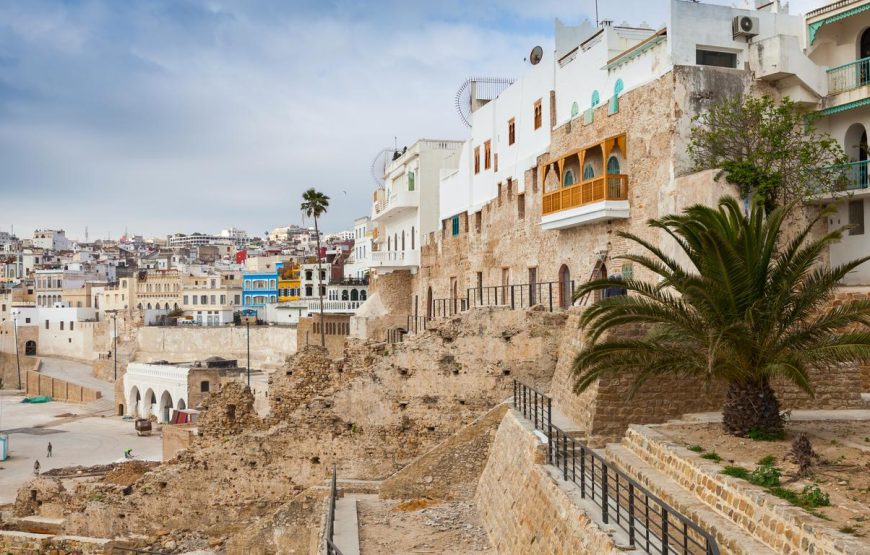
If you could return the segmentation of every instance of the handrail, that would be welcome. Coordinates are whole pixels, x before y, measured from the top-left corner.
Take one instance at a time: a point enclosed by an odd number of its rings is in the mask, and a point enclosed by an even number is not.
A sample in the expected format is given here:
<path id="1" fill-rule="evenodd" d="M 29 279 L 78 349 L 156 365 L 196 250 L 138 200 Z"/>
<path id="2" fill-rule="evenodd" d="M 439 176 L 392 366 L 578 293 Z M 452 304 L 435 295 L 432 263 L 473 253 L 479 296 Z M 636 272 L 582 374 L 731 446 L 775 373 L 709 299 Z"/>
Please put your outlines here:
<path id="1" fill-rule="evenodd" d="M 589 179 L 567 186 L 562 186 L 557 190 L 544 193 L 542 197 L 542 214 L 546 215 L 563 210 L 606 200 L 627 200 L 627 186 L 628 176 L 624 174 L 607 174 L 602 176 Z"/>
<path id="2" fill-rule="evenodd" d="M 513 380 L 514 405 L 537 429 L 546 434 L 548 463 L 561 470 L 563 479 L 574 483 L 580 487 L 581 498 L 588 498 L 600 508 L 602 523 L 608 524 L 615 519 L 615 524 L 628 534 L 630 546 L 650 554 L 720 555 L 718 544 L 713 535 L 693 522 L 579 440 L 570 436 L 552 423 L 552 399 L 519 381 Z"/>
<path id="3" fill-rule="evenodd" d="M 870 84 L 870 57 L 867 57 L 849 62 L 845 64 L 831 68 L 827 70 L 828 80 L 828 94 L 831 95 L 855 89 L 865 85 Z"/>
<path id="4" fill-rule="evenodd" d="M 342 555 L 341 550 L 333 543 L 334 533 L 335 508 L 337 493 L 337 486 L 336 488 L 337 476 L 336 467 L 333 463 L 333 471 L 331 481 L 330 493 L 328 503 L 326 525 L 325 533 L 326 555 Z"/>
<path id="5" fill-rule="evenodd" d="M 575 285 L 572 279 L 565 290 L 563 282 L 537 282 L 533 284 L 521 284 L 471 287 L 467 289 L 467 303 L 468 307 L 493 306 L 508 306 L 512 309 L 527 308 L 540 304 L 551 312 L 555 309 L 567 308 L 572 306 L 572 297 Z"/>
<path id="6" fill-rule="evenodd" d="M 842 164 L 836 165 L 825 168 L 826 172 L 839 173 L 839 176 L 835 176 L 834 189 L 837 191 L 847 191 L 861 189 L 867 189 L 870 182 L 868 175 L 870 160 L 863 160 Z"/>

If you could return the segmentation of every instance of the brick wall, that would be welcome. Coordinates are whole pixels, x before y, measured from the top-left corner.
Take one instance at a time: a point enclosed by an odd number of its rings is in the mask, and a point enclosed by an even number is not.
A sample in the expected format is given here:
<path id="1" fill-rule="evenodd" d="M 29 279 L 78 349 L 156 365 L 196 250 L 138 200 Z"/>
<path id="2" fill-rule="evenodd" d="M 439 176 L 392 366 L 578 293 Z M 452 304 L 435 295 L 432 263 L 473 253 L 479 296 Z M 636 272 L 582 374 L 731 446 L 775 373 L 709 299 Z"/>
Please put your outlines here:
<path id="1" fill-rule="evenodd" d="M 595 555 L 620 552 L 609 535 L 595 524 L 582 508 L 578 488 L 556 480 L 557 472 L 546 465 L 546 450 L 528 423 L 514 410 L 508 410 L 499 427 L 488 461 L 479 482 L 475 498 L 482 522 L 496 551 L 501 554 L 535 554 L 570 553 Z"/>

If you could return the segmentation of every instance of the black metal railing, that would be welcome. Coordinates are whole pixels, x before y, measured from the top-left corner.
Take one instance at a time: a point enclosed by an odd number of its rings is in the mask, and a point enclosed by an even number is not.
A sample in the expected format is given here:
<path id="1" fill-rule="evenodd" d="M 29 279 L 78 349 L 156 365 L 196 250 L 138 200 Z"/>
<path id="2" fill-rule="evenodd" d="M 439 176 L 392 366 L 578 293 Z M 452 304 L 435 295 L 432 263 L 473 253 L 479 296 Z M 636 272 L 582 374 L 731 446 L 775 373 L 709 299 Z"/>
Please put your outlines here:
<path id="1" fill-rule="evenodd" d="M 408 332 L 416 334 L 421 333 L 426 330 L 427 330 L 433 319 L 426 316 L 417 316 L 409 315 L 408 317 L 407 328 Z"/>
<path id="2" fill-rule="evenodd" d="M 493 286 L 480 286 L 467 289 L 468 306 L 472 307 L 495 306 L 505 306 L 515 309 L 527 308 L 540 304 L 550 311 L 571 306 L 575 282 L 571 281 L 567 284 L 560 282 L 541 282 L 530 284 L 520 284 Z"/>
<path id="3" fill-rule="evenodd" d="M 456 297 L 458 298 L 447 298 L 433 299 L 432 304 L 432 312 L 433 318 L 448 318 L 465 311 L 468 309 L 468 303 L 466 298 Z"/>
<path id="4" fill-rule="evenodd" d="M 342 555 L 341 550 L 333 543 L 334 535 L 335 509 L 337 494 L 336 479 L 336 468 L 333 464 L 333 471 L 331 480 L 330 493 L 328 503 L 326 525 L 325 533 L 326 555 Z"/>
<path id="5" fill-rule="evenodd" d="M 384 331 L 384 342 L 393 344 L 397 343 L 402 343 L 405 337 L 408 333 L 406 329 L 400 328 L 389 328 Z"/>
<path id="6" fill-rule="evenodd" d="M 631 546 L 650 554 L 677 555 L 720 555 L 718 544 L 713 536 L 663 501 L 578 439 L 564 432 L 552 423 L 552 402 L 549 397 L 514 379 L 514 406 L 539 430 L 546 434 L 548 463 L 559 469 L 564 480 L 574 482 L 580 489 L 581 497 L 589 499 L 601 509 L 601 519 L 604 524 L 615 523 L 627 534 Z"/>

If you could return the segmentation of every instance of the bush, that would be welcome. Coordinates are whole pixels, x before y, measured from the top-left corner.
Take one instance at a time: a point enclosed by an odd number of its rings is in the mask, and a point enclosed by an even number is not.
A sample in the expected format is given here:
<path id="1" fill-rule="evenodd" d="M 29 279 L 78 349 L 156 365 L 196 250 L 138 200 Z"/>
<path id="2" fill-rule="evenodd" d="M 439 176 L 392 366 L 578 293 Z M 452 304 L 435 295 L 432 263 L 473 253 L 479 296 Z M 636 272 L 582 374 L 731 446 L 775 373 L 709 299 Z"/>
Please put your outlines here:
<path id="1" fill-rule="evenodd" d="M 755 441 L 780 441 L 785 439 L 785 432 L 783 431 L 770 432 L 762 430 L 756 427 L 752 427 L 747 433 L 747 437 Z"/>
<path id="2" fill-rule="evenodd" d="M 698 453 L 700 453 L 704 451 L 703 447 L 699 445 L 690 445 L 686 447 L 689 450 Z"/>
<path id="3" fill-rule="evenodd" d="M 709 460 L 716 462 L 720 462 L 722 460 L 721 457 L 717 453 L 713 452 L 708 452 L 701 455 L 701 458 Z"/>
<path id="4" fill-rule="evenodd" d="M 830 506 L 830 499 L 829 494 L 822 492 L 818 486 L 814 485 L 806 485 L 800 495 L 801 506 L 812 508 L 819 507 Z"/>
<path id="5" fill-rule="evenodd" d="M 727 466 L 722 470 L 722 474 L 741 479 L 749 481 L 750 471 L 742 467 L 736 466 Z"/>
<path id="6" fill-rule="evenodd" d="M 774 466 L 776 462 L 776 458 L 772 455 L 767 455 L 759 460 L 756 464 L 760 466 Z"/>
<path id="7" fill-rule="evenodd" d="M 780 484 L 781 472 L 777 467 L 768 465 L 760 465 L 750 474 L 749 481 L 753 484 L 769 488 L 781 485 Z"/>

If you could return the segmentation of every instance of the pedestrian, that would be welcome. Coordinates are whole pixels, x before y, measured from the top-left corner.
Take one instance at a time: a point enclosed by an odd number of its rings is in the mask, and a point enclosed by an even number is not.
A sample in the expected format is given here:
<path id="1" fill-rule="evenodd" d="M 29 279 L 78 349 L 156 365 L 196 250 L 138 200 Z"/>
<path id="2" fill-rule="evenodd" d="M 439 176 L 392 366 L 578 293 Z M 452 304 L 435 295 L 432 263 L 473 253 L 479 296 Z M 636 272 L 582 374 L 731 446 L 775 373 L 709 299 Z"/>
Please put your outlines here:
<path id="1" fill-rule="evenodd" d="M 38 460 L 37 459 L 34 463 L 34 473 L 37 477 L 39 475 L 40 469 L 40 464 Z"/>
<path id="2" fill-rule="evenodd" d="M 51 442 L 48 442 L 47 447 L 47 457 L 52 457 L 52 446 Z"/>

